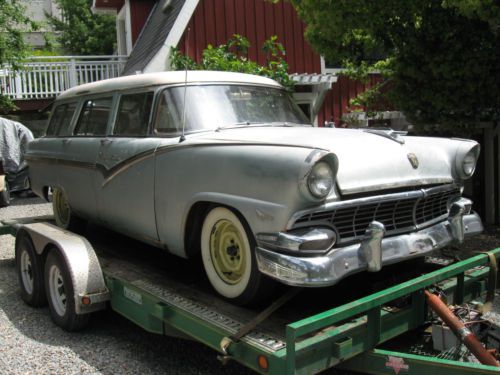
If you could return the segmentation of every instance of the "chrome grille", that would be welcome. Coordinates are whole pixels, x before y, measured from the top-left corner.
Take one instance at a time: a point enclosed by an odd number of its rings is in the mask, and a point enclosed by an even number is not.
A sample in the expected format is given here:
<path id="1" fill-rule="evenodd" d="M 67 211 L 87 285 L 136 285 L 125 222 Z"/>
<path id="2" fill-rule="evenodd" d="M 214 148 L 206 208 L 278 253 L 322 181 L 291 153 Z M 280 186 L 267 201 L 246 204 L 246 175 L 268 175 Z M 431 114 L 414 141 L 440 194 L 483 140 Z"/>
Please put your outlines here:
<path id="1" fill-rule="evenodd" d="M 339 202 L 333 204 L 334 208 L 326 210 L 305 213 L 295 221 L 293 227 L 302 227 L 314 224 L 325 224 L 332 227 L 336 230 L 340 243 L 359 240 L 363 237 L 370 222 L 378 221 L 384 224 L 386 229 L 386 235 L 409 232 L 419 227 L 423 227 L 443 218 L 447 215 L 450 200 L 460 196 L 460 189 L 457 185 L 419 190 L 406 193 L 399 193 Z"/>

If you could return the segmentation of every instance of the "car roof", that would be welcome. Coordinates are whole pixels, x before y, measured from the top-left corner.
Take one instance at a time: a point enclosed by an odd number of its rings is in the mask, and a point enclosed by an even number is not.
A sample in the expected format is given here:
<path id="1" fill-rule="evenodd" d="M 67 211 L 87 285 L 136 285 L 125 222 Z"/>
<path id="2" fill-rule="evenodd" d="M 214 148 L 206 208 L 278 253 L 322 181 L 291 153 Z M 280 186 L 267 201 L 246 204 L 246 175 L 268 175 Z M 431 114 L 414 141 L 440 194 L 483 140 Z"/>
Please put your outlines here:
<path id="1" fill-rule="evenodd" d="M 187 71 L 187 80 L 186 77 L 186 71 L 169 71 L 167 72 L 149 73 L 113 78 L 81 85 L 67 90 L 59 95 L 58 100 L 66 99 L 85 94 L 97 94 L 122 90 L 172 84 L 181 84 L 185 82 L 189 84 L 198 83 L 228 83 L 232 84 L 237 83 L 272 86 L 277 87 L 282 87 L 275 81 L 265 77 L 247 74 L 239 73 L 215 71 Z"/>

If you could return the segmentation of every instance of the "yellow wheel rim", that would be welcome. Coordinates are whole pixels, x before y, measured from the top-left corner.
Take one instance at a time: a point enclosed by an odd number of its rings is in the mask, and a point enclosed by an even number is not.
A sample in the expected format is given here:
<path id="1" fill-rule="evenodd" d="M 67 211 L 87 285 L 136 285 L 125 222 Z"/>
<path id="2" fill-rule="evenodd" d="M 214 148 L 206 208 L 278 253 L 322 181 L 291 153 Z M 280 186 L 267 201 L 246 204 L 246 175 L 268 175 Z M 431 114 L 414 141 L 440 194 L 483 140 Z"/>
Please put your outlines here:
<path id="1" fill-rule="evenodd" d="M 65 225 L 68 223 L 70 214 L 70 208 L 68 203 L 62 191 L 58 189 L 54 189 L 53 196 L 54 203 L 54 207 L 57 212 L 55 213 L 59 218 L 62 224 Z"/>
<path id="2" fill-rule="evenodd" d="M 228 220 L 219 220 L 213 227 L 210 236 L 210 252 L 214 268 L 220 278 L 226 283 L 232 285 L 239 283 L 242 279 L 245 271 L 247 259 L 246 258 L 245 244 L 242 233 Z"/>

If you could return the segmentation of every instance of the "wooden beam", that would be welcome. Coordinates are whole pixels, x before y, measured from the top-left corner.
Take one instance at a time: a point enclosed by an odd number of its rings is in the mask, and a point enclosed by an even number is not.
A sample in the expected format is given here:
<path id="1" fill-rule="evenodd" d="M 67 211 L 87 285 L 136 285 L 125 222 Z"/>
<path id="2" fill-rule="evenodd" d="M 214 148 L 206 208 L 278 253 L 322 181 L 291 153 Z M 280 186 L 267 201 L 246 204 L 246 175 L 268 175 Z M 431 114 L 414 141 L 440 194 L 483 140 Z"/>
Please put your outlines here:
<path id="1" fill-rule="evenodd" d="M 495 223 L 500 222 L 500 135 L 499 131 L 500 127 L 497 121 L 493 125 L 493 131 L 495 135 L 496 148 L 495 163 L 496 175 L 497 179 L 494 181 L 496 190 L 496 204 Z"/>
<path id="2" fill-rule="evenodd" d="M 485 215 L 484 219 L 486 223 L 491 224 L 495 223 L 496 215 L 495 211 L 496 206 L 495 201 L 495 168 L 494 145 L 494 135 L 493 126 L 484 127 L 484 137 L 485 167 L 484 171 L 485 181 L 484 187 L 485 201 Z"/>

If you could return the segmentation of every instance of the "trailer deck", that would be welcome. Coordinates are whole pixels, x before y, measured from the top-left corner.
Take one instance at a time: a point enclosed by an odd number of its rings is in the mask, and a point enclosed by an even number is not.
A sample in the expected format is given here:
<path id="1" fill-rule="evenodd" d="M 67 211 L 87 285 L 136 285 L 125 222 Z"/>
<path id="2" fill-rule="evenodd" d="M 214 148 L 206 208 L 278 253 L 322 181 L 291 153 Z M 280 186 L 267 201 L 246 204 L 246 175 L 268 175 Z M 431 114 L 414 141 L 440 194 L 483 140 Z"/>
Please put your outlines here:
<path id="1" fill-rule="evenodd" d="M 188 262 L 143 244 L 98 227 L 91 227 L 85 234 L 98 256 L 106 285 L 110 293 L 110 305 L 116 311 L 150 332 L 188 338 L 204 343 L 219 352 L 222 361 L 235 360 L 258 372 L 271 374 L 314 373 L 333 367 L 379 374 L 407 373 L 412 374 L 422 373 L 422 368 L 432 367 L 448 369 L 454 373 L 499 373 L 498 368 L 483 365 L 458 363 L 450 360 L 397 352 L 380 346 L 401 335 L 421 328 L 427 321 L 427 309 L 423 292 L 427 288 L 438 288 L 448 295 L 448 300 L 457 304 L 478 298 L 489 288 L 494 288 L 489 270 L 489 255 L 480 254 L 460 262 L 444 265 L 442 260 L 430 259 L 426 262 L 412 262 L 384 268 L 383 272 L 355 275 L 333 287 L 317 289 L 304 289 L 240 340 L 230 340 L 227 347 L 221 348 L 221 342 L 234 336 L 266 306 L 243 308 L 235 306 L 217 297 L 210 289 L 200 269 Z M 51 219 L 44 217 L 3 222 L 0 226 L 0 234 L 14 234 L 23 224 Z M 500 256 L 500 248 L 491 252 L 496 257 Z"/>

